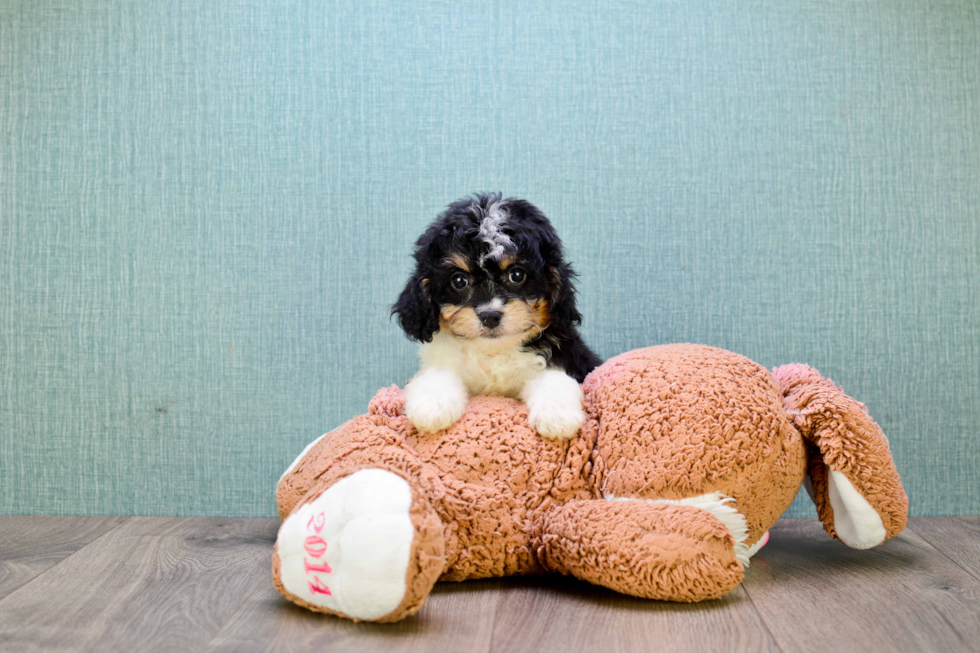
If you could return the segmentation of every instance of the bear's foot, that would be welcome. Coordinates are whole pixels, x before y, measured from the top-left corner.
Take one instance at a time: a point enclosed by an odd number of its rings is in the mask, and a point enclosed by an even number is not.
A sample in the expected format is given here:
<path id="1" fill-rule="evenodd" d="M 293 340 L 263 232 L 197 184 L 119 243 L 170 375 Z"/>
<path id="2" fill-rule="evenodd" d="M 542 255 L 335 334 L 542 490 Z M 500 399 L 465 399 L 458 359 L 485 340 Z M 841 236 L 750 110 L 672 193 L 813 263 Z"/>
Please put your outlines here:
<path id="1" fill-rule="evenodd" d="M 362 469 L 335 482 L 327 488 L 319 487 L 283 523 L 278 534 L 274 559 L 274 575 L 278 589 L 286 598 L 311 609 L 357 620 L 390 621 L 402 618 L 419 608 L 443 569 L 443 541 L 441 523 L 426 501 L 415 493 L 407 480 L 392 472 L 380 469 Z"/>
<path id="2" fill-rule="evenodd" d="M 735 588 L 743 579 L 744 567 L 736 555 L 732 532 L 715 514 L 696 506 L 649 503 L 641 500 L 576 500 L 548 511 L 538 526 L 536 540 L 539 558 L 546 569 L 562 573 L 636 597 L 683 602 L 694 602 L 720 598 Z"/>

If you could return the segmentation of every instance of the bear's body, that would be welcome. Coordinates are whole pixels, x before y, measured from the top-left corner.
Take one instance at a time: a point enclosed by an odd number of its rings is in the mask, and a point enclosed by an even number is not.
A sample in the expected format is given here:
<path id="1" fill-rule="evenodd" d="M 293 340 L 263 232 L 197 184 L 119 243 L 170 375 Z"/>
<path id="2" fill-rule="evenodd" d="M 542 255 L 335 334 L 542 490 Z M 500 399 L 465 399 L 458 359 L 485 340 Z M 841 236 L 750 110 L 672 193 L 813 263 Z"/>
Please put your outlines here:
<path id="1" fill-rule="evenodd" d="M 416 432 L 405 415 L 403 394 L 395 386 L 379 391 L 365 415 L 351 420 L 310 446 L 282 478 L 276 491 L 282 527 L 274 560 L 275 583 L 287 598 L 312 609 L 360 620 L 394 621 L 419 609 L 434 582 L 545 572 L 567 573 L 636 596 L 689 602 L 720 597 L 738 585 L 748 561 L 765 534 L 792 501 L 809 469 L 820 516 L 834 536 L 834 501 L 847 522 L 843 531 L 860 546 L 876 544 L 904 528 L 907 503 L 883 435 L 861 406 L 806 366 L 787 366 L 772 373 L 743 357 L 714 347 L 671 345 L 636 350 L 613 358 L 595 370 L 583 383 L 587 420 L 578 436 L 566 441 L 546 440 L 528 426 L 526 406 L 513 399 L 488 396 L 473 397 L 462 420 L 434 436 Z M 825 450 L 837 452 L 835 463 L 826 460 Z"/>

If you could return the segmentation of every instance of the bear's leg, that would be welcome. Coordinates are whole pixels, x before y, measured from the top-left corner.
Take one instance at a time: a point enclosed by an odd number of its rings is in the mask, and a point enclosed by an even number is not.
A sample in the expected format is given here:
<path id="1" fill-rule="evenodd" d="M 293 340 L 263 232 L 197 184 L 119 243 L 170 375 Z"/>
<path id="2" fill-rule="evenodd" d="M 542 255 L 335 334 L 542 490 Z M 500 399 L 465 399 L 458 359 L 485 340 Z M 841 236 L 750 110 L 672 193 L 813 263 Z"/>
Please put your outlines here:
<path id="1" fill-rule="evenodd" d="M 395 472 L 377 468 L 362 468 L 348 475 L 334 474 L 318 481 L 282 524 L 277 539 L 273 560 L 273 574 L 277 588 L 287 599 L 312 610 L 341 616 L 358 621 L 396 621 L 418 611 L 446 565 L 442 522 L 416 484 Z"/>
<path id="2" fill-rule="evenodd" d="M 719 598 L 734 589 L 742 580 L 744 568 L 735 556 L 733 536 L 726 526 L 710 512 L 694 506 L 659 504 L 636 501 L 585 500 L 572 502 L 546 512 L 536 530 L 537 551 L 542 564 L 549 570 L 572 575 L 580 579 L 637 597 L 686 602 L 692 602 Z"/>
<path id="3" fill-rule="evenodd" d="M 907 523 L 908 500 L 896 468 L 886 436 L 868 413 L 864 405 L 844 393 L 842 389 L 807 365 L 792 364 L 774 368 L 773 375 L 783 394 L 783 404 L 794 425 L 808 442 L 808 490 L 827 532 L 852 548 L 865 549 L 878 545 L 901 532 Z"/>

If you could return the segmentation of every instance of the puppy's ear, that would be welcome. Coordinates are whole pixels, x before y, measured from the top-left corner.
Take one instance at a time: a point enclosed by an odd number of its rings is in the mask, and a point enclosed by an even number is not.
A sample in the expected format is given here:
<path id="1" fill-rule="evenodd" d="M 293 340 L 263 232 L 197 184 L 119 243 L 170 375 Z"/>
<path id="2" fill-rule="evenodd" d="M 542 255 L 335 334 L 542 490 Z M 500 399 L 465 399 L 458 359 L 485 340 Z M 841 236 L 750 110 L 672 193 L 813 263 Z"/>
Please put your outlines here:
<path id="1" fill-rule="evenodd" d="M 551 294 L 549 309 L 554 321 L 564 326 L 578 326 L 581 322 L 581 315 L 577 309 L 573 281 L 576 274 L 569 264 L 560 262 L 555 265 L 549 267 L 549 289 Z"/>
<path id="2" fill-rule="evenodd" d="M 397 301 L 391 308 L 391 314 L 396 315 L 400 325 L 410 339 L 421 342 L 430 342 L 434 333 L 439 330 L 438 310 L 430 298 L 427 287 L 429 280 L 422 277 L 421 273 L 416 273 L 409 280 Z"/>

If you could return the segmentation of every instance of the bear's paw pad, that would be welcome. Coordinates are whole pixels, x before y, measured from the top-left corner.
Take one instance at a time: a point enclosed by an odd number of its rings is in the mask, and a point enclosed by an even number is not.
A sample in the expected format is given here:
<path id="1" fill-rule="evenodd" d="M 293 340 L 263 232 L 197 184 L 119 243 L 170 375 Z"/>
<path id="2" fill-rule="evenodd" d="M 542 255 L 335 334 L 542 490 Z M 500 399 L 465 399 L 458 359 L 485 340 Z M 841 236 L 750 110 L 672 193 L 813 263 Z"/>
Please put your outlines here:
<path id="1" fill-rule="evenodd" d="M 400 605 L 406 593 L 406 578 L 415 532 L 410 516 L 412 497 L 409 484 L 397 474 L 379 469 L 364 469 L 340 480 L 315 499 L 303 505 L 287 518 L 280 529 L 277 540 L 277 549 L 280 560 L 280 578 L 284 588 L 301 600 L 357 619 L 372 620 L 390 613 Z"/>

